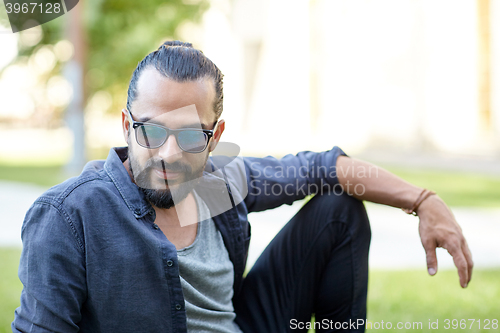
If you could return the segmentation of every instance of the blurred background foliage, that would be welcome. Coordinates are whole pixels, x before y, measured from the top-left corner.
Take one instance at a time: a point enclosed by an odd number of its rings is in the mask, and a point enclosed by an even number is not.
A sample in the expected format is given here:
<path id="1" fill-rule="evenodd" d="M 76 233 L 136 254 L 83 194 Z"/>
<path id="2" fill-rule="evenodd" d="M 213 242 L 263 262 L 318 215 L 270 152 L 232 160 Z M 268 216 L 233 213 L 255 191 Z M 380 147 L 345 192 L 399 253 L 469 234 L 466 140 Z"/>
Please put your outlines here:
<path id="1" fill-rule="evenodd" d="M 86 93 L 88 97 L 100 90 L 108 91 L 114 97 L 112 106 L 113 110 L 122 107 L 125 102 L 126 90 L 133 70 L 141 59 L 148 53 L 154 50 L 151 46 L 158 46 L 168 39 L 180 39 L 178 28 L 191 21 L 197 22 L 208 5 L 205 1 L 188 2 L 180 0 L 161 1 L 157 0 L 144 0 L 140 1 L 128 0 L 110 0 L 104 1 L 92 0 L 87 2 L 86 15 L 85 19 L 87 26 L 89 52 L 85 80 Z"/>
<path id="2" fill-rule="evenodd" d="M 105 112 L 120 110 L 125 104 L 127 87 L 133 70 L 141 59 L 148 53 L 154 50 L 167 39 L 181 39 L 180 33 L 184 26 L 198 22 L 209 5 L 207 0 L 143 0 L 139 1 L 127 0 L 88 0 L 80 2 L 84 7 L 84 44 L 86 48 L 84 66 L 84 106 L 97 92 L 107 97 Z M 55 77 L 62 77 L 65 63 L 72 57 L 74 50 L 71 44 L 67 42 L 68 14 L 61 18 L 19 33 L 18 46 L 18 55 L 11 64 L 2 69 L 2 73 L 17 65 L 26 65 L 33 61 L 37 66 L 39 88 L 42 84 L 48 91 L 50 84 L 50 80 Z M 43 100 L 34 96 L 36 110 L 27 122 L 34 127 L 61 127 L 61 119 L 67 106 L 68 100 L 46 106 Z M 5 27 L 10 26 L 6 14 L 2 9 L 0 16 L 0 24 Z M 12 119 L 2 116 L 2 122 L 16 123 L 15 115 Z M 16 122 L 26 125 L 26 118 Z M 44 108 L 51 111 L 43 112 Z"/>

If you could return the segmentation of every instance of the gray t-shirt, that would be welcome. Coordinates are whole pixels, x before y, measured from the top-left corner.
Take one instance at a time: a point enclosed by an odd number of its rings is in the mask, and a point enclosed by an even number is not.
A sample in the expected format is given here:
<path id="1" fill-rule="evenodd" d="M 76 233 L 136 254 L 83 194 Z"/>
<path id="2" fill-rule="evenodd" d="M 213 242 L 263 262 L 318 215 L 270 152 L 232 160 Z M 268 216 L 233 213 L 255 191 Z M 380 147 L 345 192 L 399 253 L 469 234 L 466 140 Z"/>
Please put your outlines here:
<path id="1" fill-rule="evenodd" d="M 242 332 L 234 321 L 235 315 L 232 301 L 233 293 L 234 269 L 221 235 L 210 216 L 210 212 L 204 201 L 193 191 L 197 203 L 199 220 L 196 238 L 192 244 L 177 251 L 179 264 L 180 279 L 184 295 L 187 318 L 187 324 L 188 332 L 218 332 L 237 333 Z"/>

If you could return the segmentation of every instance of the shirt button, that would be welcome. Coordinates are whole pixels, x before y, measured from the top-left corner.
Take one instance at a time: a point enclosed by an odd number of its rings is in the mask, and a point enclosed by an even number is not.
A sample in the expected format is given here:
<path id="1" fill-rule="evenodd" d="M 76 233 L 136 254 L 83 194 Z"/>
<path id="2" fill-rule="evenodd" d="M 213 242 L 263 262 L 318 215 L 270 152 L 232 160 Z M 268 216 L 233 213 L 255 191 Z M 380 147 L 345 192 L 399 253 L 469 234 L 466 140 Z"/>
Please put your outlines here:
<path id="1" fill-rule="evenodd" d="M 159 226 L 158 225 L 154 223 L 153 225 L 154 229 L 159 229 Z"/>
<path id="2" fill-rule="evenodd" d="M 181 311 L 182 307 L 180 304 L 176 304 L 175 307 L 175 309 L 179 311 L 180 309 Z"/>
<path id="3" fill-rule="evenodd" d="M 172 265 L 173 267 L 173 263 L 174 264 L 172 260 L 168 260 L 167 262 L 167 266 L 171 267 Z"/>
<path id="4" fill-rule="evenodd" d="M 154 209 L 152 209 L 147 213 L 151 216 L 154 215 Z"/>

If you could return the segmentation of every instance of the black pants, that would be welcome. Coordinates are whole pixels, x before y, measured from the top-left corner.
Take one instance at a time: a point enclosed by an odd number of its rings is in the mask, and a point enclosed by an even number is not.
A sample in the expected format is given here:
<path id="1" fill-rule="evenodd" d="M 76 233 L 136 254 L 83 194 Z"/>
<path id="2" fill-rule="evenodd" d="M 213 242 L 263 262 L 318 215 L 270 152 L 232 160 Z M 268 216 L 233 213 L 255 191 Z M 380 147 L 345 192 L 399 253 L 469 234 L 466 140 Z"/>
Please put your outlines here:
<path id="1" fill-rule="evenodd" d="M 368 255 L 371 233 L 368 219 L 363 203 L 347 195 L 323 194 L 314 197 L 284 226 L 260 256 L 244 280 L 242 291 L 235 300 L 236 321 L 245 333 L 307 332 L 306 326 L 314 312 L 316 323 L 316 332 L 364 332 L 363 322 L 366 318 L 366 305 L 368 274 Z"/>

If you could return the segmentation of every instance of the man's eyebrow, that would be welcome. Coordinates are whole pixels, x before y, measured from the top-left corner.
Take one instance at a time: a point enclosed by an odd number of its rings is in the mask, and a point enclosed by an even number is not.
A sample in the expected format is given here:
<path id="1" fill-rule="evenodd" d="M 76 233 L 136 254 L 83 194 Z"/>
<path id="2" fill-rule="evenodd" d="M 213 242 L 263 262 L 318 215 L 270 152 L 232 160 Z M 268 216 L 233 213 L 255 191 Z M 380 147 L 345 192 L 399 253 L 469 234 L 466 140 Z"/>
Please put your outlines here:
<path id="1" fill-rule="evenodd" d="M 201 123 L 191 123 L 193 124 L 188 124 L 181 127 L 186 128 L 195 128 L 197 129 L 201 127 L 201 129 L 208 129 L 209 127 L 208 125 Z"/>
<path id="2" fill-rule="evenodd" d="M 192 124 L 187 124 L 182 126 L 182 128 L 195 128 L 197 129 L 201 127 L 201 129 L 207 129 L 210 127 L 206 124 L 200 123 L 190 123 Z M 148 117 L 141 117 L 143 118 L 138 118 L 137 122 L 145 123 L 158 124 L 156 125 L 166 126 L 160 122 L 156 121 L 155 120 Z"/>

